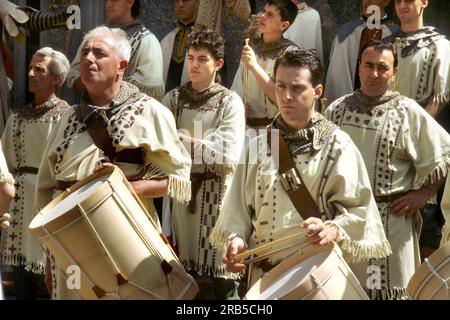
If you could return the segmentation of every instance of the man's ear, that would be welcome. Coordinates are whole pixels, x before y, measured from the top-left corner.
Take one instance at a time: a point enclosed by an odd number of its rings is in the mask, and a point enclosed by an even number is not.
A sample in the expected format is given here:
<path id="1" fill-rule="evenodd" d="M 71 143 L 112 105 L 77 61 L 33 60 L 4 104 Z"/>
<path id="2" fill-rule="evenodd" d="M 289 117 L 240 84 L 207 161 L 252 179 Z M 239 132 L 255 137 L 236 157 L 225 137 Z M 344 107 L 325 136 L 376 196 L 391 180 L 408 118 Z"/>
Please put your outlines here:
<path id="1" fill-rule="evenodd" d="M 224 60 L 222 59 L 217 60 L 215 61 L 215 65 L 216 71 L 218 71 L 222 68 L 224 64 Z"/>
<path id="2" fill-rule="evenodd" d="M 290 25 L 289 21 L 283 21 L 281 24 L 281 31 L 284 31 L 282 32 L 286 31 L 286 30 Z"/>
<path id="3" fill-rule="evenodd" d="M 119 70 L 118 70 L 120 74 L 124 74 L 128 66 L 128 61 L 123 59 L 119 61 Z"/>
<path id="4" fill-rule="evenodd" d="M 323 91 L 323 85 L 321 84 L 319 84 L 314 88 L 315 92 L 315 97 L 313 97 L 317 100 L 319 100 L 322 95 Z"/>

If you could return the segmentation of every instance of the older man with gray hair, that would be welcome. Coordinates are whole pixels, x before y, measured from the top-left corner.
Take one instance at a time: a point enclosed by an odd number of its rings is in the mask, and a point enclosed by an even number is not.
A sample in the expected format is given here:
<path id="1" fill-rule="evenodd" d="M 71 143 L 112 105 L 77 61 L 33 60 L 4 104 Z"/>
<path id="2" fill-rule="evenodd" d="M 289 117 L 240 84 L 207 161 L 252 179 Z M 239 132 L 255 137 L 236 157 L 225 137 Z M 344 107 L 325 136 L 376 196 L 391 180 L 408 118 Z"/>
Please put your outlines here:
<path id="1" fill-rule="evenodd" d="M 190 198 L 190 157 L 178 138 L 174 119 L 171 113 L 155 99 L 141 92 L 136 86 L 123 80 L 129 62 L 131 48 L 124 31 L 103 26 L 91 30 L 83 39 L 80 53 L 80 78 L 86 88 L 79 103 L 63 115 L 48 142 L 39 171 L 36 190 L 35 207 L 36 213 L 46 206 L 58 190 L 64 190 L 76 182 L 82 180 L 103 167 L 100 163 L 112 163 L 118 166 L 129 180 L 134 190 L 148 210 L 155 223 L 160 224 L 153 205 L 153 198 L 167 196 L 186 203 Z M 77 298 L 77 290 L 67 290 L 64 278 L 54 271 L 53 276 L 52 298 L 71 299 Z"/>
<path id="2" fill-rule="evenodd" d="M 37 292 L 45 293 L 45 287 L 40 288 L 38 284 L 42 284 L 45 262 L 45 256 L 40 246 L 28 231 L 28 227 L 33 217 L 34 192 L 38 170 L 45 147 L 45 142 L 49 137 L 52 130 L 64 112 L 69 109 L 69 104 L 55 96 L 57 89 L 65 82 L 70 66 L 69 62 L 64 54 L 49 47 L 44 47 L 35 52 L 29 65 L 28 79 L 29 91 L 34 94 L 34 101 L 23 108 L 17 113 L 10 116 L 2 136 L 2 146 L 8 168 L 15 177 L 16 195 L 9 208 L 12 215 L 11 227 L 4 231 L 2 239 L 2 264 L 13 267 L 14 275 L 15 293 L 17 299 L 35 299 Z"/>

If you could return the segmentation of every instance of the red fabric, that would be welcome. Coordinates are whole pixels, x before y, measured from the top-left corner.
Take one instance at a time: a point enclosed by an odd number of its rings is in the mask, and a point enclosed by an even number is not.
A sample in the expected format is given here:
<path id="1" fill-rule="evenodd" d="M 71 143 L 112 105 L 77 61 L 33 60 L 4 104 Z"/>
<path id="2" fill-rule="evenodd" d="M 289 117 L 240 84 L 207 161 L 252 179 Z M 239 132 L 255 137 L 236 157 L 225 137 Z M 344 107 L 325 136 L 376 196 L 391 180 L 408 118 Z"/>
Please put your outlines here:
<path id="1" fill-rule="evenodd" d="M 14 76 L 13 62 L 12 57 L 9 51 L 4 44 L 0 42 L 0 47 L 3 55 L 5 68 L 7 76 L 12 80 L 13 80 Z"/>

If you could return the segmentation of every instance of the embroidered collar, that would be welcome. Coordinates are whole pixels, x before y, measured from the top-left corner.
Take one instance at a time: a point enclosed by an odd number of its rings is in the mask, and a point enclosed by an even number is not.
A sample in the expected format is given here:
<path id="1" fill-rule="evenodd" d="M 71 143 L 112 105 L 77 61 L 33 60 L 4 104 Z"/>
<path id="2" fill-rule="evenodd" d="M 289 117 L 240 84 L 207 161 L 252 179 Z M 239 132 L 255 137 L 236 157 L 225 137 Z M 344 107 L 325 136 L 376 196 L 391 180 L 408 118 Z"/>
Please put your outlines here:
<path id="1" fill-rule="evenodd" d="M 61 111 L 59 107 L 58 110 L 53 110 L 56 112 L 49 112 L 54 108 L 61 103 L 68 107 L 67 103 L 63 100 L 59 99 L 58 97 L 54 97 L 39 105 L 35 105 L 34 102 L 27 105 L 22 110 L 18 112 L 18 116 L 22 118 L 30 120 L 45 119 L 55 116 L 59 115 Z"/>
<path id="2" fill-rule="evenodd" d="M 380 112 L 384 112 L 398 105 L 402 97 L 399 92 L 388 92 L 388 94 L 384 96 L 378 97 L 369 97 L 363 94 L 359 88 L 353 94 L 346 97 L 343 102 L 346 103 L 347 108 L 351 111 L 355 111 L 366 114 L 374 115 Z"/>
<path id="3" fill-rule="evenodd" d="M 136 86 L 130 83 L 123 81 L 118 93 L 111 103 L 108 109 L 99 108 L 98 106 L 93 105 L 86 91 L 82 92 L 80 104 L 76 107 L 82 110 L 81 114 L 80 114 L 82 122 L 84 122 L 88 118 L 94 113 L 100 114 L 109 118 L 116 114 L 124 105 L 132 103 L 138 100 L 144 96 Z"/>
<path id="4" fill-rule="evenodd" d="M 192 89 L 192 82 L 189 82 L 179 88 L 179 98 L 183 103 L 183 108 L 193 109 L 212 110 L 218 109 L 222 106 L 222 102 L 223 98 L 231 93 L 228 89 L 217 83 L 210 87 L 204 90 L 199 92 Z"/>
<path id="5" fill-rule="evenodd" d="M 176 24 L 176 28 L 178 28 L 178 30 L 189 29 L 190 29 L 195 25 L 195 21 L 193 22 L 192 22 L 185 24 L 179 20 L 178 20 Z"/>
<path id="6" fill-rule="evenodd" d="M 141 31 L 145 27 L 142 21 L 138 19 L 135 19 L 134 21 L 124 24 L 117 23 L 111 22 L 106 25 L 110 28 L 119 28 L 125 31 L 127 34 L 129 36 L 137 32 Z"/>
<path id="7" fill-rule="evenodd" d="M 412 32 L 405 32 L 401 31 L 401 30 L 394 35 L 390 37 L 390 41 L 393 43 L 398 36 L 401 40 L 401 56 L 404 58 L 414 53 L 424 47 L 428 47 L 435 42 L 440 39 L 446 36 L 438 33 L 436 28 L 427 26 Z"/>
<path id="8" fill-rule="evenodd" d="M 337 126 L 325 118 L 320 113 L 316 113 L 312 118 L 308 127 L 301 130 L 295 130 L 287 124 L 281 116 L 281 114 L 278 114 L 272 123 L 272 127 L 279 130 L 288 145 L 290 152 L 294 155 L 308 153 L 322 149 L 326 145 Z"/>
<path id="9" fill-rule="evenodd" d="M 296 45 L 293 42 L 287 39 L 283 38 L 280 42 L 270 43 L 264 43 L 262 36 L 258 36 L 260 37 L 252 38 L 250 45 L 258 56 L 264 59 L 274 59 L 280 55 L 287 47 Z"/>

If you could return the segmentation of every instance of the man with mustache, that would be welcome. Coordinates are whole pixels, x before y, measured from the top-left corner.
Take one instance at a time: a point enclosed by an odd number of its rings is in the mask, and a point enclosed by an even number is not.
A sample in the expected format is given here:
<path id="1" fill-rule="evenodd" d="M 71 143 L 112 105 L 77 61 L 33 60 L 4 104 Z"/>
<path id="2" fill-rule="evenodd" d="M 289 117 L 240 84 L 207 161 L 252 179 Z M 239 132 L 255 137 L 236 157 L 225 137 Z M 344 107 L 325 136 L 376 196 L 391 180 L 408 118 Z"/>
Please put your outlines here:
<path id="1" fill-rule="evenodd" d="M 380 40 L 390 35 L 398 29 L 398 26 L 394 24 L 384 11 L 389 4 L 391 0 L 361 0 L 362 16 L 340 27 L 333 42 L 330 55 L 330 61 L 327 73 L 324 96 L 330 103 L 344 95 L 349 94 L 360 87 L 360 83 L 358 69 L 358 65 L 362 48 L 371 40 Z M 375 6 L 379 8 L 380 12 L 379 20 L 371 21 L 374 25 L 369 25 L 368 17 L 371 17 L 371 13 L 367 11 L 370 6 Z M 380 22 L 380 26 L 375 24 Z"/>
<path id="2" fill-rule="evenodd" d="M 424 25 L 423 16 L 429 2 L 428 0 L 395 0 L 395 9 L 400 22 L 400 30 L 386 40 L 395 44 L 399 62 L 399 70 L 395 84 L 395 90 L 417 102 L 448 131 L 450 129 L 449 124 L 450 110 L 449 106 L 450 98 L 450 41 L 434 27 Z M 422 258 L 426 258 L 438 248 L 442 231 L 443 219 L 439 204 L 439 195 L 437 199 L 433 199 L 421 210 L 423 225 L 420 241 Z"/>
<path id="3" fill-rule="evenodd" d="M 34 101 L 9 117 L 2 138 L 3 149 L 8 166 L 14 175 L 17 195 L 10 207 L 13 219 L 11 225 L 4 233 L 2 239 L 2 264 L 13 266 L 15 291 L 16 299 L 35 299 L 42 283 L 45 263 L 45 255 L 37 241 L 30 234 L 28 227 L 34 215 L 33 209 L 34 193 L 38 170 L 45 148 L 45 142 L 50 136 L 51 132 L 65 111 L 70 108 L 68 104 L 56 96 L 56 91 L 64 83 L 70 67 L 69 61 L 64 54 L 49 47 L 45 47 L 36 51 L 32 58 L 29 66 L 28 79 L 29 91 L 34 94 Z"/>
<path id="4" fill-rule="evenodd" d="M 132 48 L 131 58 L 128 67 L 124 76 L 124 80 L 133 84 L 138 87 L 140 91 L 160 101 L 164 95 L 163 68 L 163 63 L 161 49 L 159 42 L 155 35 L 145 27 L 141 20 L 137 19 L 140 9 L 140 0 L 104 0 L 107 21 L 106 26 L 113 28 L 119 28 L 125 31 Z M 80 47 L 76 56 L 72 62 L 70 72 L 68 78 L 68 86 L 83 91 L 84 86 L 81 80 L 79 67 L 80 53 Z"/>
<path id="5" fill-rule="evenodd" d="M 325 116 L 347 132 L 360 150 L 365 162 L 385 231 L 391 246 L 393 254 L 385 259 L 374 259 L 365 265 L 361 265 L 361 272 L 372 270 L 380 280 L 374 285 L 368 284 L 368 292 L 372 299 L 406 299 L 406 289 L 408 282 L 420 264 L 418 241 L 421 219 L 419 211 L 436 192 L 443 183 L 450 167 L 450 136 L 424 109 L 413 100 L 404 96 L 397 92 L 389 90 L 389 86 L 397 72 L 397 59 L 392 45 L 373 40 L 363 49 L 359 69 L 362 88 L 333 102 L 325 111 Z"/>

